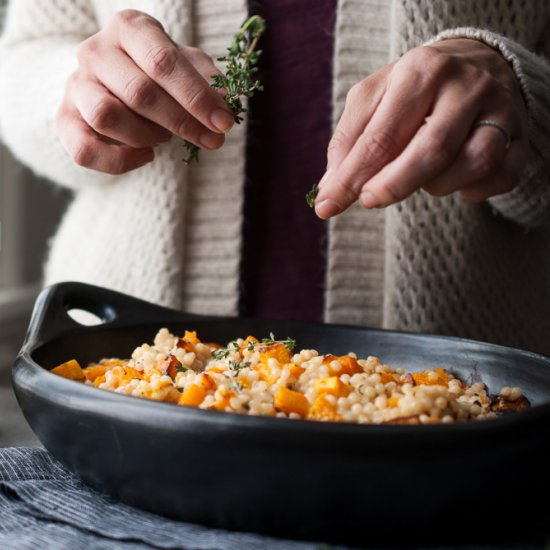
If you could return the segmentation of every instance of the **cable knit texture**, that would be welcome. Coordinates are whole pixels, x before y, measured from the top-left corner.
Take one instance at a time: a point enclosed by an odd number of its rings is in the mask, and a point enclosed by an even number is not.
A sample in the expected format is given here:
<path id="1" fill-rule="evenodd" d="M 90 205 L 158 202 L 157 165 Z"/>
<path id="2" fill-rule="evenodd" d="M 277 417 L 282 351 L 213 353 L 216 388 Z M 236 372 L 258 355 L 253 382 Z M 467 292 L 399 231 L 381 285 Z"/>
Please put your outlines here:
<path id="1" fill-rule="evenodd" d="M 514 68 L 528 107 L 530 137 L 533 153 L 522 181 L 516 190 L 481 204 L 469 204 L 454 196 L 436 199 L 420 191 L 395 207 L 367 212 L 357 205 L 330 221 L 325 320 L 333 322 L 458 335 L 507 344 L 550 353 L 550 243 L 546 228 L 550 218 L 550 104 L 550 68 L 543 56 L 550 51 L 550 8 L 544 0 L 501 0 L 469 2 L 458 0 L 339 0 L 334 49 L 333 121 L 340 119 L 349 87 L 411 48 L 438 39 L 465 37 L 481 40 L 498 49 Z M 74 199 L 52 243 L 44 284 L 65 280 L 80 280 L 113 288 L 153 301 L 195 312 L 232 315 L 237 312 L 242 219 L 245 127 L 235 127 L 220 152 L 202 153 L 200 163 L 188 169 L 183 165 L 181 144 L 174 141 L 160 147 L 154 163 L 117 178 L 76 167 L 54 136 L 53 121 L 66 78 L 75 67 L 77 44 L 100 28 L 118 9 L 140 9 L 159 19 L 176 42 L 196 45 L 214 56 L 223 53 L 233 33 L 246 16 L 246 0 L 113 0 L 12 0 L 0 51 L 0 130 L 4 140 L 18 158 L 37 173 L 74 190 Z"/>

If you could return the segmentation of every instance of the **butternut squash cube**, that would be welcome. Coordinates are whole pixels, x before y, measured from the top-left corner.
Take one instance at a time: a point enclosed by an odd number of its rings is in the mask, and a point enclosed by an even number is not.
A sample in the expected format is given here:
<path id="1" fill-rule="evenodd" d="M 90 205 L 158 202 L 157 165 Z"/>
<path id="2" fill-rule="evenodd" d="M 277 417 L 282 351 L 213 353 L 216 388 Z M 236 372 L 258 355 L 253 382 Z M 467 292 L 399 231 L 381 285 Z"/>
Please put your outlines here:
<path id="1" fill-rule="evenodd" d="M 274 407 L 278 410 L 286 413 L 290 413 L 292 412 L 303 416 L 307 415 L 309 407 L 309 403 L 305 395 L 299 392 L 291 390 L 282 386 L 279 386 L 274 397 Z"/>
<path id="2" fill-rule="evenodd" d="M 183 405 L 197 407 L 201 404 L 204 399 L 206 395 L 206 390 L 201 386 L 191 384 L 181 395 L 179 399 L 178 404 Z"/>
<path id="3" fill-rule="evenodd" d="M 336 356 L 329 354 L 323 358 L 323 364 L 328 365 L 330 374 L 333 375 L 339 376 L 343 374 L 348 374 L 351 376 L 354 374 L 363 372 L 363 370 L 358 363 L 357 359 L 348 355 Z M 340 366 L 339 370 L 334 369 L 330 364 L 335 360 L 339 362 Z"/>
<path id="4" fill-rule="evenodd" d="M 432 371 L 426 371 L 415 373 L 411 375 L 414 380 L 416 385 L 438 385 L 447 386 L 450 378 L 443 368 L 439 367 Z"/>
<path id="5" fill-rule="evenodd" d="M 399 382 L 399 377 L 392 373 L 388 373 L 382 372 L 378 374 L 380 375 L 381 383 L 385 384 L 391 382 Z"/>
<path id="6" fill-rule="evenodd" d="M 335 406 L 330 403 L 327 399 L 326 394 L 322 394 L 317 397 L 310 409 L 307 418 L 309 419 L 325 421 L 336 421 L 341 419 L 341 416 L 337 414 Z"/>
<path id="7" fill-rule="evenodd" d="M 342 368 L 338 375 L 345 374 L 349 374 L 350 376 L 354 374 L 363 372 L 363 370 L 358 363 L 357 359 L 348 355 L 340 356 L 339 355 L 338 359 L 342 367 Z"/>
<path id="8" fill-rule="evenodd" d="M 240 346 L 240 350 L 244 350 L 248 349 L 251 345 L 254 347 L 259 343 L 259 341 L 256 337 L 249 335 L 242 343 Z"/>
<path id="9" fill-rule="evenodd" d="M 93 382 L 100 376 L 104 375 L 108 367 L 107 365 L 103 364 L 92 364 L 83 369 L 83 372 L 87 380 Z"/>
<path id="10" fill-rule="evenodd" d="M 208 374 L 203 372 L 200 376 L 200 381 L 203 387 L 207 390 L 209 390 L 216 389 L 217 385 L 213 378 Z"/>
<path id="11" fill-rule="evenodd" d="M 80 382 L 83 382 L 87 379 L 80 365 L 75 359 L 72 359 L 59 365 L 51 370 L 50 372 L 64 377 L 73 380 Z"/>
<path id="12" fill-rule="evenodd" d="M 291 353 L 285 345 L 281 343 L 275 343 L 261 348 L 260 356 L 260 360 L 263 364 L 267 366 L 268 360 L 271 358 L 275 358 L 282 365 L 290 362 L 291 357 Z"/>
<path id="13" fill-rule="evenodd" d="M 194 345 L 201 342 L 197 336 L 197 332 L 195 331 L 188 331 L 186 330 L 184 334 L 183 339 L 193 344 Z"/>
<path id="14" fill-rule="evenodd" d="M 301 375 L 305 370 L 306 369 L 298 365 L 292 363 L 288 365 L 290 373 L 291 376 L 298 380 Z"/>
<path id="15" fill-rule="evenodd" d="M 324 378 L 320 378 L 314 382 L 314 387 L 318 395 L 325 393 L 331 394 L 337 397 L 344 397 L 348 395 L 351 390 L 349 386 L 341 381 L 336 375 L 332 377 Z"/>

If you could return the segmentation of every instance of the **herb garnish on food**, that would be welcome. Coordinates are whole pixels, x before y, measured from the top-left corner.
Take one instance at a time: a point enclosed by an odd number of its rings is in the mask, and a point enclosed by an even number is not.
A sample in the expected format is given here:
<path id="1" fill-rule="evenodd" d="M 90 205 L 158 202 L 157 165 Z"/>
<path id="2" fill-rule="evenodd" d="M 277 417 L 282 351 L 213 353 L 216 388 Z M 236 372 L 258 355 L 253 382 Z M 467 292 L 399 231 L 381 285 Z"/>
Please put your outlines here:
<path id="1" fill-rule="evenodd" d="M 230 360 L 229 362 L 229 366 L 230 370 L 235 371 L 237 371 L 243 368 L 248 368 L 251 366 L 251 362 L 237 361 Z"/>
<path id="2" fill-rule="evenodd" d="M 265 21 L 262 17 L 255 15 L 246 20 L 233 38 L 227 54 L 218 58 L 218 61 L 227 62 L 225 75 L 214 75 L 211 87 L 226 90 L 224 98 L 234 115 L 235 123 L 239 124 L 243 119 L 240 115 L 246 111 L 241 101 L 241 97 L 252 97 L 255 91 L 264 89 L 259 80 L 253 78 L 258 69 L 256 66 L 261 50 L 255 51 L 259 39 L 265 29 Z M 186 164 L 197 162 L 200 148 L 185 139 L 184 145 L 189 155 L 182 161 Z"/>
<path id="3" fill-rule="evenodd" d="M 224 359 L 228 357 L 231 352 L 238 352 L 240 349 L 239 344 L 235 341 L 231 341 L 226 348 L 221 349 L 217 349 L 212 352 L 213 357 L 218 360 Z M 233 347 L 233 349 L 230 348 Z"/>
<path id="4" fill-rule="evenodd" d="M 269 338 L 264 338 L 261 340 L 261 344 L 270 345 L 278 343 L 282 343 L 289 351 L 293 351 L 296 344 L 295 340 L 289 337 L 285 340 L 277 340 L 272 331 Z M 254 348 L 254 345 L 259 345 L 252 342 L 249 345 L 249 350 Z M 250 346 L 252 344 L 252 348 Z"/>
<path id="5" fill-rule="evenodd" d="M 269 336 L 270 337 L 264 338 L 258 342 L 253 340 L 246 342 L 246 349 L 249 351 L 253 351 L 259 347 L 268 346 L 276 344 L 283 344 L 289 351 L 293 351 L 297 342 L 288 336 L 286 340 L 277 340 L 272 331 Z M 231 341 L 226 348 L 213 350 L 212 355 L 215 359 L 220 360 L 227 358 L 230 354 L 239 352 L 241 349 L 237 341 Z M 231 370 L 235 369 L 244 368 L 250 366 L 250 364 L 246 362 L 244 364 L 239 361 L 235 362 L 231 361 L 229 362 Z"/>

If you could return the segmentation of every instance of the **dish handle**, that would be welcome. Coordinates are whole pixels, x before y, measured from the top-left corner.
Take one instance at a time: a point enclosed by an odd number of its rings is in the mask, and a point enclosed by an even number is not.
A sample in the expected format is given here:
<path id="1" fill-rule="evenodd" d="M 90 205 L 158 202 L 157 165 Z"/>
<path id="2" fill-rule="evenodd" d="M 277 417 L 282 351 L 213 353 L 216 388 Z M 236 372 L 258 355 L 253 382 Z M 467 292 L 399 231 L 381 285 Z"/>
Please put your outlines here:
<path id="1" fill-rule="evenodd" d="M 136 324 L 163 322 L 182 322 L 202 319 L 206 317 L 166 308 L 116 291 L 105 288 L 78 282 L 63 282 L 44 288 L 36 299 L 23 346 L 22 351 L 29 351 L 60 336 L 89 330 L 91 325 L 107 325 L 111 328 Z"/>

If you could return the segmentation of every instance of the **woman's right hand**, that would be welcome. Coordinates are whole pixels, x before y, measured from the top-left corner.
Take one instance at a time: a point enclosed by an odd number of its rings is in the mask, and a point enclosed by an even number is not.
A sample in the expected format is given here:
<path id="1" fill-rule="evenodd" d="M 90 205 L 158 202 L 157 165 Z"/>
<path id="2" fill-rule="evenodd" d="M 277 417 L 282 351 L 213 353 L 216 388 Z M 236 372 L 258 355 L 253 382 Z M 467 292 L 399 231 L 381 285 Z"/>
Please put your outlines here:
<path id="1" fill-rule="evenodd" d="M 175 44 L 166 33 L 159 22 L 145 13 L 133 10 L 124 10 L 112 17 L 103 30 L 84 41 L 78 50 L 78 68 L 67 80 L 64 96 L 56 116 L 56 131 L 65 148 L 77 164 L 95 170 L 112 174 L 121 174 L 141 166 L 153 160 L 155 146 L 170 139 L 173 134 L 185 139 L 202 148 L 217 149 L 224 143 L 224 134 L 233 126 L 234 118 L 223 97 L 223 93 L 210 87 L 212 75 L 220 73 L 209 56 L 199 49 Z"/>

